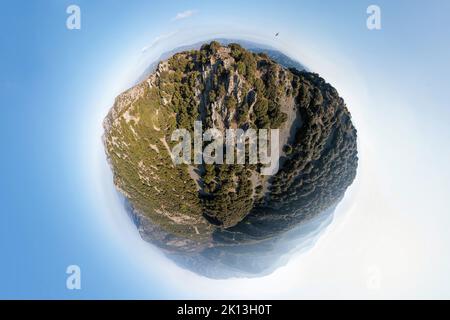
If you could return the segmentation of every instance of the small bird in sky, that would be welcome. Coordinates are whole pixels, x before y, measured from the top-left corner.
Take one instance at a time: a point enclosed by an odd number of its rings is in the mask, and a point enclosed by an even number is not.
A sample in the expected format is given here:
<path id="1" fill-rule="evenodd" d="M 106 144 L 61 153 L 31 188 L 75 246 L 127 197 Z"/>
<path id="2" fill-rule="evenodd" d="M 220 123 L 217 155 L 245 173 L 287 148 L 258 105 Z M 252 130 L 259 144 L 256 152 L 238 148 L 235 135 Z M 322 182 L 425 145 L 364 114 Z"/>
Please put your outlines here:
<path id="1" fill-rule="evenodd" d="M 279 34 L 279 33 L 278 31 L 275 35 L 276 38 Z"/>

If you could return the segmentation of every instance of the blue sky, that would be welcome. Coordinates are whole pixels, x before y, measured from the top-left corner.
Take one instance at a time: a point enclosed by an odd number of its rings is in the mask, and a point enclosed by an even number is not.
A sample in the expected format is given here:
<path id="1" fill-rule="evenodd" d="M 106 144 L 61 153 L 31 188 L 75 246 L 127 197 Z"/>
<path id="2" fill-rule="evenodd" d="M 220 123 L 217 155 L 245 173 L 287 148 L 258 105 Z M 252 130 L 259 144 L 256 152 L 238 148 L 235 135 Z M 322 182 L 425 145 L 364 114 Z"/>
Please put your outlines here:
<path id="1" fill-rule="evenodd" d="M 160 298 L 283 297 L 288 298 L 341 297 L 450 297 L 450 281 L 447 275 L 450 265 L 449 209 L 446 202 L 450 187 L 449 160 L 450 114 L 447 92 L 450 85 L 450 27 L 447 22 L 450 3 L 442 1 L 345 1 L 261 1 L 52 1 L 10 1 L 2 6 L 0 24 L 0 93 L 3 123 L 0 127 L 0 139 L 4 151 L 1 158 L 0 273 L 0 298 Z M 177 45 L 208 39 L 220 35 L 255 40 L 272 45 L 296 58 L 334 85 L 345 99 L 358 129 L 361 160 L 357 180 L 347 196 L 335 221 L 312 251 L 293 258 L 289 264 L 268 277 L 254 280 L 213 281 L 196 276 L 174 266 L 156 250 L 141 241 L 115 198 L 100 142 L 101 122 L 115 96 L 128 87 L 137 79 L 140 70 L 160 53 Z M 80 265 L 82 272 L 82 290 L 67 291 L 65 268 L 71 264 Z M 381 7 L 382 30 L 370 31 L 366 28 L 366 9 L 372 3 Z M 72 3 L 81 7 L 81 30 L 67 30 L 66 9 Z M 375 275 L 377 286 L 368 285 Z"/>

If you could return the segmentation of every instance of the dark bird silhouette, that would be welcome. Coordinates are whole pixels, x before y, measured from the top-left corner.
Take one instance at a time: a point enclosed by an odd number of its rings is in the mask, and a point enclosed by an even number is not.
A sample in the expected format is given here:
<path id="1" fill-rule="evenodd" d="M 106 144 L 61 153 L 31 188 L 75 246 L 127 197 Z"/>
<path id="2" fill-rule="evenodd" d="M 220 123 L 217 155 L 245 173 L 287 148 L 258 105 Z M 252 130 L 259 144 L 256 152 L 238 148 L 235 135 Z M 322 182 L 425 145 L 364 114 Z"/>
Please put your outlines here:
<path id="1" fill-rule="evenodd" d="M 278 31 L 275 35 L 276 38 L 279 34 L 279 33 Z"/>

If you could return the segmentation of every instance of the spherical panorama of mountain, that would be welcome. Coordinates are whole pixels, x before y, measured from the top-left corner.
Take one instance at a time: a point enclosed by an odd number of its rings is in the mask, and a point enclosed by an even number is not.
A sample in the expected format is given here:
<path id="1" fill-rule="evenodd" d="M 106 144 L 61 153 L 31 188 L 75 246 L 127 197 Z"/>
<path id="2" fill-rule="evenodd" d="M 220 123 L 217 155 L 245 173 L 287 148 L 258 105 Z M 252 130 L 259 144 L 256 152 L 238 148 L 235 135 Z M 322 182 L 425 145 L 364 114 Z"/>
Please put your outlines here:
<path id="1" fill-rule="evenodd" d="M 213 41 L 172 54 L 158 62 L 140 83 L 119 95 L 104 122 L 104 143 L 116 187 L 126 199 L 126 205 L 143 239 L 157 246 L 179 265 L 201 275 L 213 278 L 250 277 L 268 274 L 287 261 L 290 255 L 313 242 L 332 219 L 333 211 L 356 176 L 357 166 L 357 135 L 348 109 L 336 90 L 316 73 L 310 72 L 278 51 L 224 41 Z M 229 149 L 227 145 L 217 143 L 227 141 L 229 133 L 243 134 L 243 151 L 238 162 L 240 148 Z M 174 162 L 174 154 L 182 139 L 186 148 L 180 151 L 186 161 L 179 163 Z M 273 163 L 263 162 L 260 153 L 264 146 Z M 251 150 L 251 137 L 257 137 L 258 146 Z M 257 161 L 252 161 L 252 152 L 257 150 Z M 208 150 L 212 159 L 224 161 L 206 161 Z M 174 140 L 174 132 L 181 132 L 182 136 Z M 266 132 L 267 139 L 262 139 L 259 132 Z M 201 129 L 199 142 L 194 133 Z M 276 169 L 267 173 L 269 166 Z"/>

